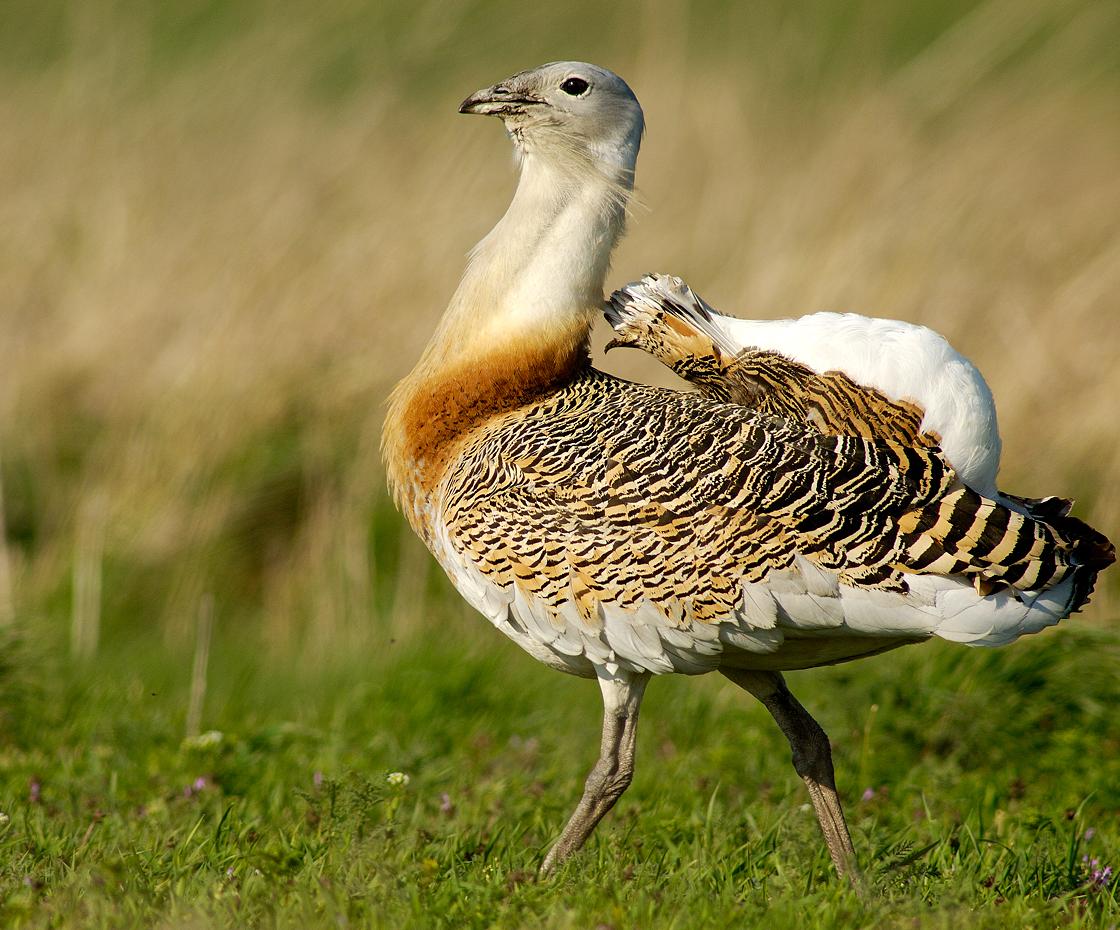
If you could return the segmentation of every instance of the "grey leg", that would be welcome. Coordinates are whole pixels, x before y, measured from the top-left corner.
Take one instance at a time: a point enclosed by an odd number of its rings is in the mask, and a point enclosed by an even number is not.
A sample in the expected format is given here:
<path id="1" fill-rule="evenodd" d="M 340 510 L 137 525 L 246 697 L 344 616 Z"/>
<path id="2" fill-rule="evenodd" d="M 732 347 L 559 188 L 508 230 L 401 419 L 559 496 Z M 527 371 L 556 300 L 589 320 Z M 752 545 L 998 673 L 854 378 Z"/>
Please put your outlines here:
<path id="1" fill-rule="evenodd" d="M 776 672 L 757 672 L 720 669 L 727 678 L 759 699 L 769 711 L 790 743 L 795 769 L 807 786 L 822 832 L 838 874 L 856 884 L 858 879 L 854 851 L 836 789 L 830 745 L 826 733 L 790 692 L 781 674 Z"/>
<path id="2" fill-rule="evenodd" d="M 599 680 L 604 702 L 604 716 L 600 755 L 586 781 L 583 796 L 561 835 L 547 855 L 540 869 L 540 876 L 546 877 L 581 847 L 599 822 L 629 786 L 632 778 L 637 719 L 640 705 L 649 675 L 620 672 L 613 676 L 600 669 Z"/>

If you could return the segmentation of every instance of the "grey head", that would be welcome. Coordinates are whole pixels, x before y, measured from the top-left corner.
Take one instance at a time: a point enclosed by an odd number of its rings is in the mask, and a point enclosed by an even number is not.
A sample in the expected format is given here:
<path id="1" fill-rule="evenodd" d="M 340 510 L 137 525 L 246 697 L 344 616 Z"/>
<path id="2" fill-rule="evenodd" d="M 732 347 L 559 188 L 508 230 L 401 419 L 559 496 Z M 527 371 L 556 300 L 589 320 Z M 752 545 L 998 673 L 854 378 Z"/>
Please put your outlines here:
<path id="1" fill-rule="evenodd" d="M 638 100 L 626 82 L 609 70 L 584 62 L 564 61 L 550 63 L 520 73 L 471 95 L 458 107 L 461 113 L 499 116 L 520 151 L 533 153 L 582 155 L 632 172 L 644 127 L 644 116 Z"/>

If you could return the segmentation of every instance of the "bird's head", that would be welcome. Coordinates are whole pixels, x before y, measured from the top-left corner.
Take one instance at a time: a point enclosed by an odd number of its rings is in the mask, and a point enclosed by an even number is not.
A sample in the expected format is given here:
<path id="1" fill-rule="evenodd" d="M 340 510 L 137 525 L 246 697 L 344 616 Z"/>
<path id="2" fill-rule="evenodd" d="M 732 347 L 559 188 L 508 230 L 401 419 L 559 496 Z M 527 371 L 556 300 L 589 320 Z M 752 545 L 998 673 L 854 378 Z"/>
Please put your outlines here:
<path id="1" fill-rule="evenodd" d="M 584 62 L 565 61 L 546 64 L 520 73 L 471 95 L 459 107 L 461 113 L 500 116 L 519 150 L 544 157 L 589 159 L 605 167 L 633 173 L 644 125 L 643 112 L 632 90 L 622 79 L 610 71 Z"/>

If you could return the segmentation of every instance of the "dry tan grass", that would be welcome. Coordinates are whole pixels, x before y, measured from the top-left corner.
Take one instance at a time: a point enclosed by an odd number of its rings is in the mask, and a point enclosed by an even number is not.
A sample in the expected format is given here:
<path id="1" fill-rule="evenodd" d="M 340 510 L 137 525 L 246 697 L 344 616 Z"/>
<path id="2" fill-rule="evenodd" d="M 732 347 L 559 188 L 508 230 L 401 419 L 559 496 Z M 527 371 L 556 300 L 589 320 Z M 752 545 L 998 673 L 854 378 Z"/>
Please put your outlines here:
<path id="1" fill-rule="evenodd" d="M 252 600 L 262 605 L 272 640 L 290 642 L 310 616 L 321 648 L 368 624 L 371 599 L 423 612 L 423 554 L 403 536 L 404 571 L 385 571 L 397 553 L 368 546 L 371 512 L 384 504 L 376 448 L 381 400 L 420 351 L 459 275 L 465 252 L 501 213 L 514 183 L 507 145 L 496 125 L 456 117 L 454 95 L 410 100 L 402 85 L 368 87 L 337 109 L 310 106 L 263 65 L 294 34 L 282 30 L 249 37 L 184 74 L 141 92 L 119 77 L 123 52 L 78 55 L 67 68 L 17 82 L 0 101 L 0 311 L 2 449 L 35 473 L 36 501 L 14 503 L 40 514 L 34 545 L 11 548 L 17 601 L 26 608 L 45 599 L 73 569 L 75 539 L 102 539 L 108 557 L 165 572 L 167 597 L 145 619 L 184 639 L 209 581 L 206 551 L 244 511 L 246 496 L 269 493 L 240 480 L 238 466 L 259 437 L 291 430 L 303 496 L 287 533 L 268 542 Z M 666 38 L 676 7 L 619 63 L 645 104 L 650 129 L 638 169 L 641 201 L 609 282 L 615 286 L 653 269 L 681 274 L 719 308 L 769 318 L 827 308 L 901 317 L 935 326 L 978 363 L 997 394 L 1005 443 L 1004 486 L 1023 494 L 1076 493 L 1082 516 L 1120 537 L 1120 448 L 1115 415 L 1120 388 L 1120 110 L 1115 82 L 1078 69 L 1118 21 L 1105 5 L 1085 5 L 1012 67 L 1025 27 L 1004 4 L 991 3 L 905 68 L 884 79 L 775 100 L 761 66 L 688 66 Z M 1116 615 L 1116 584 L 1094 604 L 1093 617 Z M 635 360 L 610 358 L 612 369 L 651 373 Z M 102 75 L 115 91 L 97 92 Z"/>

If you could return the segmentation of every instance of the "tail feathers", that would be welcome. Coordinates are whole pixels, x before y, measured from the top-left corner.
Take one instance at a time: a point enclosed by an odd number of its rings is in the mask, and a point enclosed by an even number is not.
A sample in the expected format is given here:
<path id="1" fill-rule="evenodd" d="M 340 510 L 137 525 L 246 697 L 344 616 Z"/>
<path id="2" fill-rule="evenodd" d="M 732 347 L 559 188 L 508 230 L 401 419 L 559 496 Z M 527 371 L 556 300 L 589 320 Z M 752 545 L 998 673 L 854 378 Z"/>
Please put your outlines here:
<path id="1" fill-rule="evenodd" d="M 1053 496 L 1037 499 L 1004 493 L 1002 495 L 1024 510 L 1035 519 L 1048 520 L 1068 516 L 1074 504 L 1072 500 Z"/>
<path id="2" fill-rule="evenodd" d="M 1032 518 L 1047 524 L 1054 528 L 1060 536 L 1072 541 L 1071 563 L 1091 568 L 1099 572 L 1113 563 L 1116 557 L 1115 546 L 1107 537 L 1070 513 L 1074 502 L 1068 499 L 1052 496 L 1039 499 L 1027 498 L 1004 493 L 1004 496 L 1023 507 Z"/>
<path id="3" fill-rule="evenodd" d="M 1080 609 L 1090 598 L 1098 573 L 1116 560 L 1112 542 L 1080 520 L 1067 515 L 1067 502 L 1048 498 L 1026 514 L 1013 511 L 962 486 L 933 503 L 904 515 L 899 521 L 902 555 L 896 567 L 906 573 L 961 575 L 971 578 L 977 593 L 984 597 L 1008 589 L 1020 596 L 1036 596 L 1068 583 L 1067 613 Z"/>

